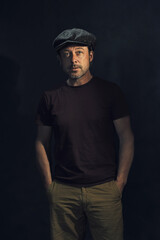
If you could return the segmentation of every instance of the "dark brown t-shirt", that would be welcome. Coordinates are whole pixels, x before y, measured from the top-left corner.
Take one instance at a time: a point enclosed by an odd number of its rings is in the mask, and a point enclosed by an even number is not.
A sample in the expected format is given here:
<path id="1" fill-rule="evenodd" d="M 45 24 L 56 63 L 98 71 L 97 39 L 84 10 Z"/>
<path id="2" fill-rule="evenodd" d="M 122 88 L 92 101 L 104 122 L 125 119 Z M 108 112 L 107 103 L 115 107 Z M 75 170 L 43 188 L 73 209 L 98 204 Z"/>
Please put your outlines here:
<path id="1" fill-rule="evenodd" d="M 94 77 L 88 82 L 80 86 L 70 86 L 65 82 L 60 86 L 49 91 L 45 91 L 42 95 L 38 108 L 36 116 L 36 124 L 52 126 L 53 128 L 55 143 L 53 147 L 54 152 L 55 168 L 54 178 L 67 184 L 78 186 L 85 186 L 94 185 L 115 179 L 116 170 L 115 157 L 114 128 L 113 120 L 129 115 L 128 108 L 124 96 L 119 87 L 115 84 L 96 77 Z"/>

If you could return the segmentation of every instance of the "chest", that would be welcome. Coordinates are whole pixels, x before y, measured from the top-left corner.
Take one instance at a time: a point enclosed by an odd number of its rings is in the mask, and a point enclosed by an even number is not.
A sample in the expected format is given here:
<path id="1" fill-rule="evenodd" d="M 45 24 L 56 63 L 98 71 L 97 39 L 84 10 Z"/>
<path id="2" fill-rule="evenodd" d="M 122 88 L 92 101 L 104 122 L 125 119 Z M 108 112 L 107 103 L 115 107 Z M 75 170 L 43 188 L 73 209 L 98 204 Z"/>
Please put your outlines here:
<path id="1" fill-rule="evenodd" d="M 111 111 L 111 102 L 110 98 L 107 94 L 103 94 L 97 91 L 91 91 L 86 94 L 79 94 L 81 93 L 75 91 L 74 94 L 72 91 L 72 94 L 66 93 L 61 94 L 61 96 L 54 101 L 51 108 L 51 116 L 52 120 L 56 125 L 61 126 L 68 126 L 72 125 L 79 126 L 80 124 L 87 123 L 91 123 L 96 124 L 101 122 L 102 121 L 110 119 Z"/>

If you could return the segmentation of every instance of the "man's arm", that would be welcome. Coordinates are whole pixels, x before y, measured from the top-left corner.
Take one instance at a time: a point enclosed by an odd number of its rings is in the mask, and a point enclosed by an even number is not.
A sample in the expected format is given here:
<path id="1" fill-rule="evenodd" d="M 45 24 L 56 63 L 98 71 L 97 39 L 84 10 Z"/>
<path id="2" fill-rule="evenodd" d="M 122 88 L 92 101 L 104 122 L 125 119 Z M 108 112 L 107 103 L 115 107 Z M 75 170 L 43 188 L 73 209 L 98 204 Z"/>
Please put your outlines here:
<path id="1" fill-rule="evenodd" d="M 48 187 L 52 182 L 51 172 L 50 167 L 49 161 L 50 153 L 50 147 L 52 131 L 52 127 L 50 126 L 43 126 L 41 125 L 37 127 L 37 135 L 35 143 L 35 148 L 37 164 L 40 171 L 45 188 L 47 189 Z"/>
<path id="2" fill-rule="evenodd" d="M 118 168 L 117 177 L 116 181 L 119 188 L 122 192 L 127 180 L 130 168 L 132 163 L 134 152 L 134 137 L 131 128 L 130 124 L 130 120 L 129 116 L 114 120 L 114 125 L 119 138 L 120 143 L 119 152 L 119 163 Z"/>

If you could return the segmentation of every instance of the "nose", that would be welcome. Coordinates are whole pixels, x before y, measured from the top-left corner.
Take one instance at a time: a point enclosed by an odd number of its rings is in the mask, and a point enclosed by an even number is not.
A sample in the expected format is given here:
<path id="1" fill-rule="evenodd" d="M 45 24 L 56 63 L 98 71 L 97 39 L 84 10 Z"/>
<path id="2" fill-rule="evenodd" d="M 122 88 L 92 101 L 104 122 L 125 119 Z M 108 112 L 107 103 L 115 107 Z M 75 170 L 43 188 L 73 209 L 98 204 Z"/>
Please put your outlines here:
<path id="1" fill-rule="evenodd" d="M 77 57 L 75 53 L 72 53 L 71 58 L 71 62 L 73 63 L 77 63 Z"/>

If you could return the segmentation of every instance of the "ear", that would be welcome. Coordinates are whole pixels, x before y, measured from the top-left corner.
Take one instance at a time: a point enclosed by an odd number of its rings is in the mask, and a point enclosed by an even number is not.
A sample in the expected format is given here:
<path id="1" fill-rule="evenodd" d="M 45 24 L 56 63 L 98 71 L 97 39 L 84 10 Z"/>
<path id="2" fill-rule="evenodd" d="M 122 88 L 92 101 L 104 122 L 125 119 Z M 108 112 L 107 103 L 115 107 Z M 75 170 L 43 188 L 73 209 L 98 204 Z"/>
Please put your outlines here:
<path id="1" fill-rule="evenodd" d="M 94 57 L 94 53 L 95 52 L 91 51 L 89 53 L 89 58 L 90 62 L 92 62 Z"/>

